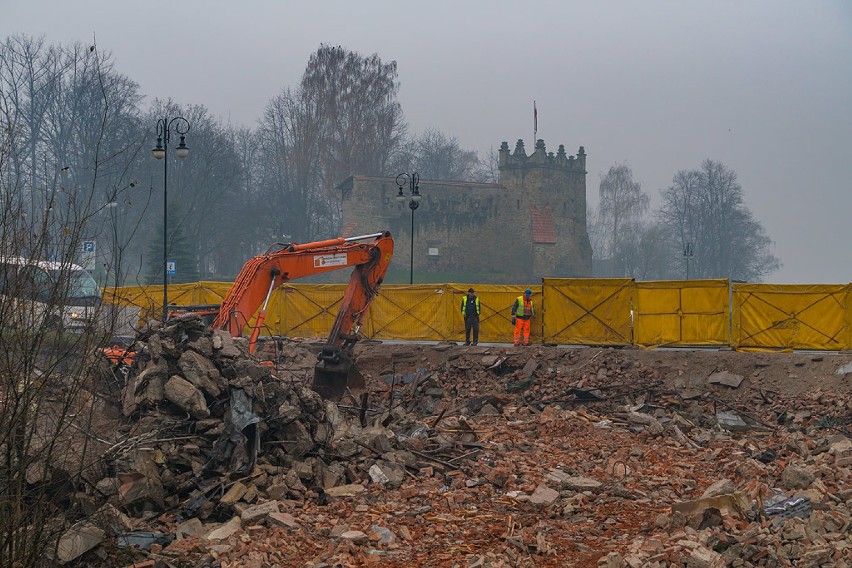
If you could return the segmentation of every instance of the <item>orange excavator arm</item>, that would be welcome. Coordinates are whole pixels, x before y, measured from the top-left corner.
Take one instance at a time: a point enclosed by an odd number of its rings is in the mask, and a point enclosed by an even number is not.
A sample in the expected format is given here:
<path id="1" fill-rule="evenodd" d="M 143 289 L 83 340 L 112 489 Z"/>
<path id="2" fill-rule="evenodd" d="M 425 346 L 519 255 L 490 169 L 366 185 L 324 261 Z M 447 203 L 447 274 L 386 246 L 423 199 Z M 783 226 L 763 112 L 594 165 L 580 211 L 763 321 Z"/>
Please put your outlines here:
<path id="1" fill-rule="evenodd" d="M 356 237 L 338 238 L 303 244 L 288 244 L 279 250 L 265 253 L 249 260 L 243 267 L 220 307 L 219 313 L 212 325 L 214 329 L 225 329 L 233 336 L 238 336 L 254 314 L 260 309 L 250 337 L 250 348 L 252 352 L 262 326 L 267 305 L 273 289 L 289 281 L 307 276 L 355 266 L 334 324 L 326 345 L 339 348 L 353 341 L 362 316 L 377 293 L 393 254 L 393 240 L 389 231 Z"/>

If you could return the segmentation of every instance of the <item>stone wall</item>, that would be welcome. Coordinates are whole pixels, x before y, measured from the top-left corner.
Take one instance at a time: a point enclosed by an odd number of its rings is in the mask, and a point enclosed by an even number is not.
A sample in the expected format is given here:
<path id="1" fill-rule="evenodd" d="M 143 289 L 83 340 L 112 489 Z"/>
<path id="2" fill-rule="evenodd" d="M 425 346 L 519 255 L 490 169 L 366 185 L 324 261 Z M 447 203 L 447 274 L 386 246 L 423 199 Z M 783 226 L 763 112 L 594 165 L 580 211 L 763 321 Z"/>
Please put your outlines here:
<path id="1" fill-rule="evenodd" d="M 505 142 L 500 151 L 500 184 L 426 180 L 419 181 L 419 192 L 422 197 L 414 214 L 414 282 L 463 280 L 485 283 L 538 283 L 542 277 L 591 276 L 591 249 L 586 229 L 585 173 L 585 154 L 581 146 L 578 156 L 567 157 L 561 145 L 557 156 L 546 154 L 544 142 L 540 140 L 534 153 L 526 157 L 521 140 L 511 155 Z M 390 271 L 394 281 L 407 283 L 410 269 L 412 235 L 409 185 L 403 187 L 404 200 L 397 200 L 399 189 L 394 178 L 354 176 L 340 184 L 345 237 L 389 229 L 395 240 L 395 251 Z M 534 231 L 533 209 L 539 220 Z"/>

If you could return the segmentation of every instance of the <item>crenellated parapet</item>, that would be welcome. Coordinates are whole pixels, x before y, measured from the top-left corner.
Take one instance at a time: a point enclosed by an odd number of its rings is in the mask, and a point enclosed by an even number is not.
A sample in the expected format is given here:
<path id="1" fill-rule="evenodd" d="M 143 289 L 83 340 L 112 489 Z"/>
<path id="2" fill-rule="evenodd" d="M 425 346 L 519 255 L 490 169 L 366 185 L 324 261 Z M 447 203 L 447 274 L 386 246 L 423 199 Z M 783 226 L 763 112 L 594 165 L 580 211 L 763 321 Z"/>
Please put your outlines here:
<path id="1" fill-rule="evenodd" d="M 405 200 L 397 200 L 399 188 L 394 177 L 353 176 L 339 185 L 342 197 L 343 225 L 352 234 L 366 233 L 378 227 L 387 228 L 409 246 L 397 247 L 391 270 L 408 272 L 413 269 L 415 274 L 455 274 L 461 266 L 469 277 L 481 282 L 500 283 L 536 282 L 542 277 L 585 277 L 591 275 L 591 247 L 587 230 L 586 177 L 586 153 L 582 146 L 574 156 L 568 156 L 562 144 L 555 152 L 548 152 L 544 140 L 538 139 L 528 156 L 523 140 L 518 140 L 513 152 L 506 141 L 501 144 L 498 155 L 499 177 L 496 184 L 422 179 L 419 184 L 421 199 L 415 215 Z"/>
<path id="2" fill-rule="evenodd" d="M 533 153 L 528 156 L 525 151 L 523 139 L 518 139 L 514 151 L 510 152 L 508 143 L 503 141 L 499 150 L 498 169 L 508 169 L 542 167 L 554 168 L 577 173 L 586 173 L 586 154 L 583 146 L 579 146 L 578 154 L 567 156 L 564 145 L 560 144 L 556 154 L 547 152 L 545 143 L 543 139 L 537 139 Z"/>

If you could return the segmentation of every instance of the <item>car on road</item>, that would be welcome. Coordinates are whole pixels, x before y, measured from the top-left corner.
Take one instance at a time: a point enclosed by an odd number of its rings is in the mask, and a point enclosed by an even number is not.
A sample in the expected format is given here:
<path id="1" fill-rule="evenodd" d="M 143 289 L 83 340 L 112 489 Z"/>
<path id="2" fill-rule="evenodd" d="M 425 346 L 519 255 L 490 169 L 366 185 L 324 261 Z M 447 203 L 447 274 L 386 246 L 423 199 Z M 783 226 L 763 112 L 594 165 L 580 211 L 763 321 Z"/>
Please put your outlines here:
<path id="1" fill-rule="evenodd" d="M 0 257 L 0 300 L 5 321 L 16 326 L 39 328 L 46 325 L 49 329 L 79 332 L 93 328 L 100 310 L 102 299 L 100 287 L 91 275 L 79 265 L 67 262 L 28 259 L 20 257 Z"/>

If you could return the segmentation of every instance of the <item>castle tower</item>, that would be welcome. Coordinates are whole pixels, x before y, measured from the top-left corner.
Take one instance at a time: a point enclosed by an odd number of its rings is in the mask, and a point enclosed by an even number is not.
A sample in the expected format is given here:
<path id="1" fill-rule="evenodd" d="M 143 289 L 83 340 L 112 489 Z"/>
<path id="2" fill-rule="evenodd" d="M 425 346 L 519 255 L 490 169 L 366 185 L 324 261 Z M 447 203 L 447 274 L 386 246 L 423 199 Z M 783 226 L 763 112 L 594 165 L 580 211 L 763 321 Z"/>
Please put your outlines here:
<path id="1" fill-rule="evenodd" d="M 576 156 L 567 156 L 564 146 L 560 145 L 556 154 L 548 153 L 543 139 L 537 139 L 533 153 L 526 156 L 523 140 L 519 139 L 511 154 L 507 142 L 503 142 L 499 151 L 498 166 L 501 185 L 507 188 L 508 207 L 512 212 L 512 226 L 508 228 L 525 250 L 529 263 L 527 272 L 534 280 L 543 277 L 591 277 L 591 247 L 586 224 L 586 153 L 581 145 Z"/>
<path id="2" fill-rule="evenodd" d="M 520 139 L 512 153 L 506 141 L 502 143 L 498 157 L 499 183 L 480 183 L 461 181 L 420 179 L 419 189 L 422 197 L 413 222 L 407 200 L 397 201 L 398 187 L 394 177 L 352 176 L 340 184 L 344 236 L 390 230 L 398 244 L 388 274 L 389 281 L 407 282 L 413 265 L 414 281 L 525 284 L 535 284 L 543 277 L 583 277 L 591 275 L 591 248 L 586 226 L 586 154 L 581 146 L 576 156 L 567 156 L 562 145 L 555 154 L 547 153 L 544 141 L 539 139 L 532 154 L 528 156 Z"/>

